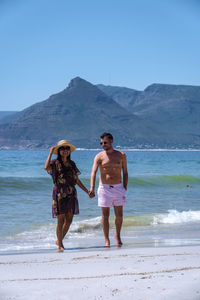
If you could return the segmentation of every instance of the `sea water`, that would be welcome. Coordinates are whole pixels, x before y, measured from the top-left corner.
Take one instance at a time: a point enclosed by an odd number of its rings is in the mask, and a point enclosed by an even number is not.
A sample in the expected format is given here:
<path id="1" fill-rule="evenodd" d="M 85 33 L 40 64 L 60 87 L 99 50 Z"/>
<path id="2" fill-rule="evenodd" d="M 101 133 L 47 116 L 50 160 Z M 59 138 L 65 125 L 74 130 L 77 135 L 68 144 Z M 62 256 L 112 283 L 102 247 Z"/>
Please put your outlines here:
<path id="1" fill-rule="evenodd" d="M 151 151 L 128 149 L 121 149 L 126 153 L 129 177 L 127 196 L 127 204 L 124 208 L 124 219 L 122 231 L 122 237 L 125 247 L 149 246 L 182 245 L 200 244 L 200 151 L 173 151 L 161 150 Z M 51 178 L 44 169 L 44 163 L 49 152 L 45 150 L 38 151 L 28 150 L 0 150 L 1 159 L 0 164 L 0 254 L 19 253 L 34 251 L 54 251 L 56 247 L 56 219 L 52 219 L 51 212 L 51 199 L 53 184 Z M 71 228 L 64 241 L 66 249 L 90 249 L 104 246 L 104 242 L 101 224 L 101 210 L 97 205 L 97 197 L 90 199 L 87 194 L 77 187 L 80 210 L 80 214 L 75 216 Z M 81 172 L 80 178 L 88 189 L 90 181 L 90 174 L 94 157 L 100 150 L 92 150 L 80 149 L 72 153 L 72 158 Z M 115 245 L 114 235 L 115 231 L 113 209 L 111 209 L 110 225 L 111 247 Z M 96 191 L 98 186 L 98 176 L 97 174 Z"/>

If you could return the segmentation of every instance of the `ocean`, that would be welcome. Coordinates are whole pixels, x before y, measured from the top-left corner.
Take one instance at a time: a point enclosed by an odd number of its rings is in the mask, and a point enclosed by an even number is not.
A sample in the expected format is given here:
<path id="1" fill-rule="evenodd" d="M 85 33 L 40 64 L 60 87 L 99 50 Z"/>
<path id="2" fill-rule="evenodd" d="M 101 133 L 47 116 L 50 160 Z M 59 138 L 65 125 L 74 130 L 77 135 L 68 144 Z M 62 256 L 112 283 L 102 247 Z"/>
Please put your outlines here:
<path id="1" fill-rule="evenodd" d="M 122 239 L 125 247 L 133 247 L 150 246 L 155 247 L 200 244 L 200 151 L 143 150 L 121 149 L 126 152 L 129 176 L 127 195 L 127 204 L 124 208 L 124 219 L 122 231 Z M 51 204 L 53 183 L 51 178 L 43 168 L 48 152 L 44 150 L 0 150 L 1 159 L 0 164 L 0 201 L 1 205 L 0 214 L 0 255 L 16 253 L 22 253 L 42 251 L 56 251 L 56 219 L 52 219 L 51 212 Z M 97 205 L 97 197 L 91 199 L 77 186 L 80 214 L 75 216 L 69 232 L 64 241 L 66 249 L 71 250 L 94 249 L 105 246 L 101 225 L 101 210 Z M 81 172 L 80 178 L 89 189 L 91 168 L 95 156 L 100 150 L 79 149 L 72 153 L 72 157 Z M 113 209 L 111 209 L 110 226 L 111 247 L 115 247 L 114 232 L 114 218 Z M 97 177 L 96 190 L 98 186 L 98 178 Z"/>

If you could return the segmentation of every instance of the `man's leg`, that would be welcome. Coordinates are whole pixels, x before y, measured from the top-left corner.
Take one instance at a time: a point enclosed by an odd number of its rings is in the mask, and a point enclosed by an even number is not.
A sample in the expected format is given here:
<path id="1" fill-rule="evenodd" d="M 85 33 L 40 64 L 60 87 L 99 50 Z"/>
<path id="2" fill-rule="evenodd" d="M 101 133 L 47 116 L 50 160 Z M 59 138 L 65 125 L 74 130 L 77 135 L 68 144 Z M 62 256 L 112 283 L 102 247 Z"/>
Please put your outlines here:
<path id="1" fill-rule="evenodd" d="M 105 247 L 110 247 L 109 232 L 109 222 L 110 208 L 108 207 L 102 207 L 102 224 L 105 240 Z"/>
<path id="2" fill-rule="evenodd" d="M 120 235 L 123 219 L 123 206 L 114 206 L 115 218 L 116 216 L 115 220 L 116 232 L 115 237 L 117 242 L 117 246 L 121 246 L 122 244 L 121 238 Z"/>
<path id="3" fill-rule="evenodd" d="M 57 240 L 56 244 L 58 245 L 58 252 L 62 252 L 64 251 L 64 247 L 62 241 L 63 237 L 62 239 L 63 235 L 63 227 L 65 219 L 65 215 L 63 214 L 59 215 L 57 217 L 57 227 L 56 231 L 57 235 Z"/>

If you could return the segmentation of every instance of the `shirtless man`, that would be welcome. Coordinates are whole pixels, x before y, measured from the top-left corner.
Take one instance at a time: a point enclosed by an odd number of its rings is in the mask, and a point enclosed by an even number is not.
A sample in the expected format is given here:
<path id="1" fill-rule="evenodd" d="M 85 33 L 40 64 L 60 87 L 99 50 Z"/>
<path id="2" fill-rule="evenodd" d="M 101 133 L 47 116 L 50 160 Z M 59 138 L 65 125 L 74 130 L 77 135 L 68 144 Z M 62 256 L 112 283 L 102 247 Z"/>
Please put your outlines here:
<path id="1" fill-rule="evenodd" d="M 117 247 L 122 245 L 120 234 L 123 220 L 123 207 L 126 203 L 126 193 L 128 181 L 128 173 L 127 168 L 126 155 L 122 152 L 113 149 L 113 136 L 109 133 L 104 133 L 101 137 L 101 143 L 103 151 L 99 153 L 95 156 L 94 163 L 92 168 L 91 177 L 91 182 L 90 193 L 94 193 L 95 189 L 96 174 L 99 167 L 99 171 L 100 169 L 99 187 L 97 192 L 98 196 L 98 204 L 102 209 L 102 225 L 105 238 L 105 247 L 110 247 L 109 232 L 109 223 L 110 207 L 114 206 L 116 231 L 115 238 L 117 242 Z M 123 172 L 123 186 L 122 182 L 121 171 Z"/>

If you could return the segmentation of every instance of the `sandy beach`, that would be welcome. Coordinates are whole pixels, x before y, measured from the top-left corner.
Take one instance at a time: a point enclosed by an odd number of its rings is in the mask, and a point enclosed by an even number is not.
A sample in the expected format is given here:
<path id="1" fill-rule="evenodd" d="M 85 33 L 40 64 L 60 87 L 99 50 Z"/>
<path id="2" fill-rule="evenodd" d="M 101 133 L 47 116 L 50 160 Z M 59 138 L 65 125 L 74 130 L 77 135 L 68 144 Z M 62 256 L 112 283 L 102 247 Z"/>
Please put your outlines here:
<path id="1" fill-rule="evenodd" d="M 68 250 L 63 253 L 50 252 L 46 253 L 42 253 L 11 255 L 0 256 L 1 271 L 0 274 L 1 285 L 0 300 L 25 300 L 40 299 L 44 298 L 49 300 L 84 299 L 90 300 L 105 299 L 126 299 L 143 300 L 156 299 L 195 300 L 200 299 L 200 246 L 189 246 L 185 247 L 141 248 L 118 248 L 86 250 Z"/>

